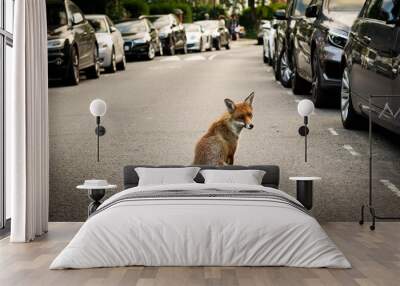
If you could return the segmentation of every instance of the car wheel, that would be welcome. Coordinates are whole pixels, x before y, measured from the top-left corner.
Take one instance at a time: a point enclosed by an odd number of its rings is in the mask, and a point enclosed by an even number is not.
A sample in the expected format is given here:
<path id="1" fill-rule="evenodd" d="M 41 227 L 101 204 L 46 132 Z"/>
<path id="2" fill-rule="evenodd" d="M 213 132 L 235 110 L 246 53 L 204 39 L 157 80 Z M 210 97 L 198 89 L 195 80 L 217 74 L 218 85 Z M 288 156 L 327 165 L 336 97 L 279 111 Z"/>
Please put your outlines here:
<path id="1" fill-rule="evenodd" d="M 65 82 L 70 85 L 78 85 L 80 81 L 79 59 L 79 54 L 78 56 L 77 48 L 73 45 L 70 50 L 70 56 L 67 73 L 65 78 Z"/>
<path id="2" fill-rule="evenodd" d="M 258 38 L 257 40 L 257 44 L 260 45 L 264 44 L 263 43 L 263 38 Z"/>
<path id="3" fill-rule="evenodd" d="M 221 50 L 221 40 L 220 39 L 216 39 L 215 46 L 216 50 Z"/>
<path id="4" fill-rule="evenodd" d="M 292 86 L 292 90 L 294 94 L 299 95 L 303 95 L 309 93 L 311 87 L 309 82 L 304 79 L 298 74 L 297 69 L 297 63 L 293 52 L 293 56 L 292 63 L 293 67 Z"/>
<path id="5" fill-rule="evenodd" d="M 111 57 L 111 62 L 110 66 L 106 68 L 106 72 L 111 73 L 115 73 L 117 69 L 117 67 L 116 56 L 115 51 L 113 47 Z"/>
<path id="6" fill-rule="evenodd" d="M 312 92 L 312 100 L 315 106 L 319 108 L 324 106 L 324 96 L 325 92 L 322 87 L 321 84 L 321 71 L 320 69 L 318 57 L 316 52 L 314 52 L 314 54 L 312 58 L 313 70 Z"/>
<path id="7" fill-rule="evenodd" d="M 360 115 L 356 113 L 353 106 L 352 97 L 350 75 L 348 68 L 346 67 L 343 72 L 342 78 L 341 97 L 341 117 L 344 128 L 349 129 L 355 129 L 360 127 L 362 119 Z"/>
<path id="8" fill-rule="evenodd" d="M 265 48 L 263 48 L 263 61 L 266 65 L 267 64 L 269 63 L 269 59 L 265 56 Z"/>
<path id="9" fill-rule="evenodd" d="M 278 61 L 279 65 L 279 69 L 278 70 L 280 74 L 280 82 L 281 82 L 283 86 L 288 88 L 291 87 L 292 73 L 292 69 L 291 69 L 288 55 L 286 49 L 282 52 L 282 53 L 279 60 Z"/>
<path id="10" fill-rule="evenodd" d="M 101 72 L 100 68 L 100 64 L 98 60 L 98 53 L 97 46 L 94 50 L 93 55 L 93 61 L 94 61 L 93 65 L 86 70 L 86 74 L 87 78 L 92 79 L 96 79 L 100 77 L 100 72 Z"/>
<path id="11" fill-rule="evenodd" d="M 117 65 L 117 69 L 120 70 L 125 70 L 126 68 L 126 57 L 127 56 L 123 55 L 122 59 Z"/>
<path id="12" fill-rule="evenodd" d="M 225 46 L 225 47 L 228 51 L 230 48 L 230 41 L 228 40 L 226 45 Z"/>
<path id="13" fill-rule="evenodd" d="M 149 60 L 153 60 L 155 56 L 155 51 L 154 47 L 150 42 L 147 55 L 147 59 Z"/>

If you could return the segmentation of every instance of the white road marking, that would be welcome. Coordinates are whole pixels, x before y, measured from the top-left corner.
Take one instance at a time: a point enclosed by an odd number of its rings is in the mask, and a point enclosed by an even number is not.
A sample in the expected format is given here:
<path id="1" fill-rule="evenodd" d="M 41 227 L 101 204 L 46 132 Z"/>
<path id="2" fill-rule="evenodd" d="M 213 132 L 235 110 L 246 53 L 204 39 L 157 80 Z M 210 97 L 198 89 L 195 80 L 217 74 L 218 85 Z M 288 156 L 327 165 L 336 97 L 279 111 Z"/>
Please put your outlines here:
<path id="1" fill-rule="evenodd" d="M 351 155 L 356 156 L 360 156 L 360 154 L 354 150 L 352 146 L 348 145 L 344 145 L 343 148 L 350 152 Z"/>
<path id="2" fill-rule="evenodd" d="M 168 56 L 170 57 L 166 57 L 160 60 L 160 61 L 164 62 L 175 61 L 180 61 L 181 59 L 177 56 Z"/>
<path id="3" fill-rule="evenodd" d="M 328 128 L 328 130 L 332 135 L 337 136 L 339 135 L 335 130 L 334 128 Z"/>
<path id="4" fill-rule="evenodd" d="M 212 60 L 218 55 L 216 54 L 212 55 L 208 58 L 208 60 Z"/>
<path id="5" fill-rule="evenodd" d="M 183 60 L 188 61 L 195 61 L 204 60 L 206 59 L 202 56 L 198 55 L 193 55 L 195 56 L 188 57 Z"/>
<path id="6" fill-rule="evenodd" d="M 397 196 L 400 197 L 400 191 L 397 187 L 397 186 L 393 184 L 393 183 L 389 181 L 391 180 L 381 179 L 380 182 L 385 186 Z"/>

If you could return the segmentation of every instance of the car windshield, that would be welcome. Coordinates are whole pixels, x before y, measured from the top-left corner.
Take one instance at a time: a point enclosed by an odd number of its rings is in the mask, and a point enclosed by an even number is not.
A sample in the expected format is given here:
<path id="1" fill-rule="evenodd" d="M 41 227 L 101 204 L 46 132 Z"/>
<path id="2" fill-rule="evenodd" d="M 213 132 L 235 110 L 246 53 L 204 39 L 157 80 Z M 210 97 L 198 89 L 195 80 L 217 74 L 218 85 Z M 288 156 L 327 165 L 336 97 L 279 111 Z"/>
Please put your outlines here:
<path id="1" fill-rule="evenodd" d="M 365 0 L 330 0 L 328 6 L 328 10 L 331 11 L 360 11 L 365 2 Z"/>
<path id="2" fill-rule="evenodd" d="M 95 30 L 96 33 L 108 33 L 108 30 L 107 25 L 105 19 L 101 18 L 88 18 L 89 23 L 90 23 Z"/>
<path id="3" fill-rule="evenodd" d="M 117 29 L 123 34 L 134 34 L 139 33 L 146 32 L 146 26 L 143 21 L 133 21 L 135 22 L 129 21 L 131 22 L 125 22 L 117 24 L 116 25 Z"/>
<path id="4" fill-rule="evenodd" d="M 64 5 L 61 3 L 47 3 L 46 7 L 47 13 L 47 25 L 50 27 L 59 27 L 68 24 L 67 15 Z"/>
<path id="5" fill-rule="evenodd" d="M 199 32 L 201 31 L 201 27 L 199 25 L 193 24 L 186 24 L 184 25 L 185 27 L 186 32 Z"/>
<path id="6" fill-rule="evenodd" d="M 219 25 L 218 21 L 200 21 L 196 23 L 200 25 L 204 28 L 204 29 L 209 31 L 212 30 L 218 29 L 218 25 Z"/>
<path id="7" fill-rule="evenodd" d="M 169 16 L 162 16 L 158 18 L 153 22 L 156 29 L 159 29 L 165 26 L 171 25 L 170 24 L 170 20 Z"/>

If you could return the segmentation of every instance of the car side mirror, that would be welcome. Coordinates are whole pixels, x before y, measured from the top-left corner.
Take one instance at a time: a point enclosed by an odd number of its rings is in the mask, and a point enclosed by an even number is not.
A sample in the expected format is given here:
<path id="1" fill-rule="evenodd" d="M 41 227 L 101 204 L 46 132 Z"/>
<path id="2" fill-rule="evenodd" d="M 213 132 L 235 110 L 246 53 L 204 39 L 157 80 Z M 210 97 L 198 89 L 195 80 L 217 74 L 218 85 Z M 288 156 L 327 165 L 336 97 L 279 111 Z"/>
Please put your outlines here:
<path id="1" fill-rule="evenodd" d="M 307 7 L 305 12 L 305 16 L 308 18 L 316 18 L 318 16 L 318 12 L 319 8 L 317 5 L 311 5 Z"/>
<path id="2" fill-rule="evenodd" d="M 113 26 L 110 27 L 110 32 L 113 33 L 117 31 L 117 28 Z"/>
<path id="3" fill-rule="evenodd" d="M 278 20 L 287 20 L 286 13 L 286 11 L 282 9 L 280 9 L 274 12 L 274 18 Z"/>

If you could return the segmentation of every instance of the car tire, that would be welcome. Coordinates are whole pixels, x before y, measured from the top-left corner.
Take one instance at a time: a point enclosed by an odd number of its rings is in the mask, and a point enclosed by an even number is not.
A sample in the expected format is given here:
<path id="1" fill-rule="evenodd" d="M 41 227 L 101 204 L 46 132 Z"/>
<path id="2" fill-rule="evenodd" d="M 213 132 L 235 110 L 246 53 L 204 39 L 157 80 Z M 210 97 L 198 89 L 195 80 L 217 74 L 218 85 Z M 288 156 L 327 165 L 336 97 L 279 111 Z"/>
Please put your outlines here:
<path id="1" fill-rule="evenodd" d="M 96 79 L 100 77 L 100 71 L 101 73 L 100 64 L 98 60 L 98 50 L 96 46 L 93 53 L 93 61 L 94 61 L 93 65 L 86 70 L 86 75 L 88 79 Z"/>
<path id="2" fill-rule="evenodd" d="M 229 50 L 230 48 L 230 41 L 228 40 L 226 45 L 225 46 L 226 50 Z"/>
<path id="3" fill-rule="evenodd" d="M 316 52 L 314 52 L 312 59 L 313 75 L 311 92 L 312 96 L 312 100 L 315 106 L 315 107 L 320 108 L 324 106 L 325 104 L 325 95 L 326 91 L 322 88 L 321 83 L 321 72 L 318 57 Z"/>
<path id="4" fill-rule="evenodd" d="M 146 60 L 153 60 L 155 57 L 156 52 L 154 47 L 150 42 L 149 46 L 146 58 L 148 59 Z"/>
<path id="5" fill-rule="evenodd" d="M 114 47 L 112 49 L 111 59 L 111 63 L 110 66 L 105 69 L 107 73 L 115 73 L 117 69 L 116 55 Z"/>
<path id="6" fill-rule="evenodd" d="M 292 90 L 293 94 L 298 95 L 304 95 L 309 93 L 311 88 L 311 87 L 310 83 L 301 77 L 297 71 L 297 63 L 293 52 L 293 57 L 292 61 L 293 69 L 292 81 L 291 86 L 292 84 Z"/>
<path id="7" fill-rule="evenodd" d="M 263 62 L 266 64 L 270 63 L 269 62 L 268 56 L 267 58 L 265 55 L 265 50 L 263 47 Z"/>
<path id="8" fill-rule="evenodd" d="M 287 88 L 291 88 L 292 74 L 292 70 L 290 66 L 289 57 L 288 57 L 286 49 L 284 49 L 281 54 L 278 61 L 278 69 L 280 81 L 283 86 Z"/>
<path id="9" fill-rule="evenodd" d="M 351 85 L 350 74 L 348 68 L 346 67 L 343 72 L 342 78 L 341 97 L 341 105 L 340 103 L 341 111 L 341 116 L 343 127 L 347 129 L 357 129 L 361 126 L 363 118 L 356 112 L 353 106 L 352 99 Z"/>
<path id="10" fill-rule="evenodd" d="M 263 39 L 262 38 L 258 38 L 257 41 L 257 45 L 262 45 L 263 43 Z"/>
<path id="11" fill-rule="evenodd" d="M 66 75 L 64 80 L 66 84 L 71 85 L 78 85 L 80 81 L 79 57 L 78 52 L 76 46 L 71 46 L 70 50 L 70 54 L 68 66 Z"/>
<path id="12" fill-rule="evenodd" d="M 215 43 L 215 49 L 217 50 L 221 50 L 221 40 L 219 39 L 217 39 Z"/>
<path id="13" fill-rule="evenodd" d="M 123 55 L 122 60 L 118 63 L 117 64 L 117 69 L 120 70 L 121 70 L 121 71 L 126 69 L 126 57 L 127 56 Z"/>
<path id="14" fill-rule="evenodd" d="M 170 37 L 169 41 L 168 54 L 172 56 L 175 55 L 175 43 L 172 37 Z"/>

